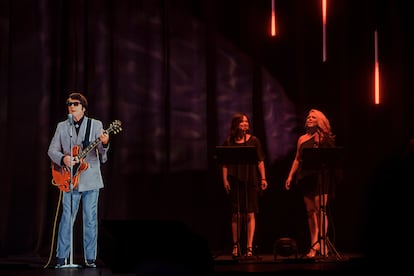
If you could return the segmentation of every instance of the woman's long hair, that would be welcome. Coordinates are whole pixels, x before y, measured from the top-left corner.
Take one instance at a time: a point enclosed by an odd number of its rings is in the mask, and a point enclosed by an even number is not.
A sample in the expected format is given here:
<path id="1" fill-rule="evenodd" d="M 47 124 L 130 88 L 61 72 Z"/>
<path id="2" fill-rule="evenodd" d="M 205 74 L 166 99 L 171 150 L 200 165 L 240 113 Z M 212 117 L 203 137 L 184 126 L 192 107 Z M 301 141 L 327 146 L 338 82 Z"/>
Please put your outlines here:
<path id="1" fill-rule="evenodd" d="M 316 109 L 311 109 L 309 112 L 309 114 L 313 114 L 315 115 L 318 127 L 318 130 L 322 133 L 322 137 L 325 138 L 329 139 L 332 141 L 333 141 L 335 140 L 335 136 L 332 132 L 331 126 L 329 121 L 325 115 L 324 114 L 324 113 Z M 305 124 L 306 126 L 306 121 Z"/>
<path id="2" fill-rule="evenodd" d="M 226 139 L 227 142 L 233 142 L 235 141 L 237 137 L 241 137 L 245 134 L 240 130 L 239 126 L 242 121 L 244 116 L 246 117 L 249 123 L 249 129 L 247 129 L 246 133 L 250 133 L 250 120 L 247 114 L 242 112 L 240 112 L 233 115 L 228 133 L 228 135 Z"/>

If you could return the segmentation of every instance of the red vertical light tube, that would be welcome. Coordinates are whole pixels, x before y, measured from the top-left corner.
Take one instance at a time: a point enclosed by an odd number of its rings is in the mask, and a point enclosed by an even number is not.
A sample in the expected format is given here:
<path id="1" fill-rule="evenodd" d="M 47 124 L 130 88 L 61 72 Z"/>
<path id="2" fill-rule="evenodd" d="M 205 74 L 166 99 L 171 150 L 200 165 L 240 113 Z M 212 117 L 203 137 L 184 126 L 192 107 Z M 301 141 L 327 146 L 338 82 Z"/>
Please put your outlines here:
<path id="1" fill-rule="evenodd" d="M 374 73 L 375 71 L 374 82 L 375 89 L 374 94 L 375 104 L 380 104 L 380 81 L 379 70 L 378 51 L 378 37 L 377 32 L 375 29 L 374 36 L 374 44 L 375 58 Z"/>
<path id="2" fill-rule="evenodd" d="M 327 9 L 327 0 L 322 0 L 322 32 L 323 36 L 322 40 L 323 48 L 322 58 L 323 62 L 325 62 L 327 58 L 326 43 L 326 27 Z"/>
<path id="3" fill-rule="evenodd" d="M 276 36 L 276 22 L 275 5 L 275 0 L 271 0 L 272 11 L 271 14 L 271 35 L 272 37 Z"/>

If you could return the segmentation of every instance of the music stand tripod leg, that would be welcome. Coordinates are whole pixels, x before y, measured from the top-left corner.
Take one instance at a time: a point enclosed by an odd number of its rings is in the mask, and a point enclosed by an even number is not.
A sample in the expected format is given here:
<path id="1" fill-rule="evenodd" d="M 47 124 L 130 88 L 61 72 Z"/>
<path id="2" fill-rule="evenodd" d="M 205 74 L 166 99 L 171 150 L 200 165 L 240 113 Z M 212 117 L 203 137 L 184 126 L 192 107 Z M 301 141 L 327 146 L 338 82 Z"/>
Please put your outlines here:
<path id="1" fill-rule="evenodd" d="M 322 257 L 326 258 L 328 257 L 328 253 L 330 252 L 334 253 L 335 256 L 337 260 L 343 259 L 342 258 L 342 257 L 336 249 L 332 243 L 327 235 L 327 210 L 325 197 L 321 199 L 320 216 L 321 225 L 319 229 L 323 233 L 319 235 L 320 237 L 320 252 Z M 323 196 L 327 196 L 327 192 L 326 194 Z"/>
<path id="2" fill-rule="evenodd" d="M 327 247 L 329 252 L 333 252 L 337 260 L 341 260 L 342 258 L 341 254 L 338 252 L 332 243 L 329 239 L 330 238 L 326 237 L 326 241 Z"/>

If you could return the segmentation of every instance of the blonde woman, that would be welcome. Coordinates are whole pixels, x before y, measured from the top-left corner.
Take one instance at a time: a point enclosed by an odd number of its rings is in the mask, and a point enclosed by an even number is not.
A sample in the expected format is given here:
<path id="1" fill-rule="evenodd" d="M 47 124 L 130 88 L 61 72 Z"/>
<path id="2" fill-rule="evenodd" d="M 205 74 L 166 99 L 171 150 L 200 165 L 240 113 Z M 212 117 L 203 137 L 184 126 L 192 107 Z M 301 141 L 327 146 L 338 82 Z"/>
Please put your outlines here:
<path id="1" fill-rule="evenodd" d="M 330 122 L 322 112 L 315 109 L 311 109 L 306 117 L 305 126 L 306 132 L 298 138 L 296 154 L 289 173 L 285 183 L 285 188 L 290 191 L 292 184 L 292 180 L 296 175 L 296 180 L 295 185 L 301 189 L 306 207 L 307 217 L 311 243 L 310 248 L 304 257 L 311 258 L 321 255 L 326 256 L 328 249 L 326 245 L 326 240 L 321 238 L 326 236 L 328 228 L 328 222 L 325 208 L 320 208 L 325 206 L 333 189 L 329 188 L 330 184 L 329 175 L 319 170 L 312 170 L 302 169 L 302 154 L 304 148 L 326 148 L 335 146 L 335 137 L 331 130 Z"/>

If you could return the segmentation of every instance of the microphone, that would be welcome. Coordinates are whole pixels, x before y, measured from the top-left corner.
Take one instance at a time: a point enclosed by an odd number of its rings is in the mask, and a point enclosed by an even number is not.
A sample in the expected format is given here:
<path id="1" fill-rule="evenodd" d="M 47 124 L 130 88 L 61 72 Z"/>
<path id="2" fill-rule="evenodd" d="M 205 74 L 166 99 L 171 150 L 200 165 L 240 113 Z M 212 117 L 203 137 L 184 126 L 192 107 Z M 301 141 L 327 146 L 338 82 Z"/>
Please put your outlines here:
<path id="1" fill-rule="evenodd" d="M 315 126 L 311 127 L 307 127 L 307 130 L 311 135 L 318 131 L 319 127 L 318 129 L 318 126 Z"/>
<path id="2" fill-rule="evenodd" d="M 68 114 L 68 118 L 70 125 L 74 125 L 74 121 L 73 116 L 72 114 Z"/>

